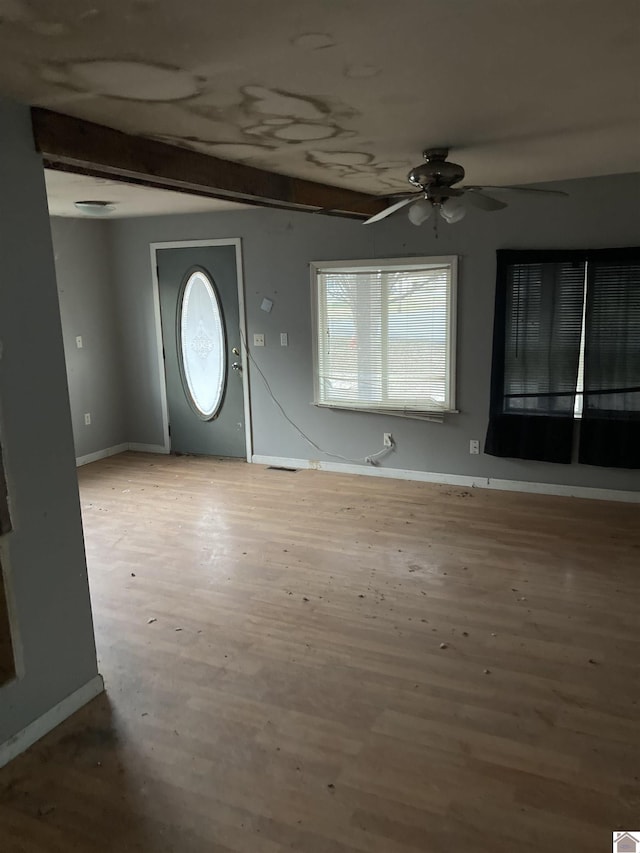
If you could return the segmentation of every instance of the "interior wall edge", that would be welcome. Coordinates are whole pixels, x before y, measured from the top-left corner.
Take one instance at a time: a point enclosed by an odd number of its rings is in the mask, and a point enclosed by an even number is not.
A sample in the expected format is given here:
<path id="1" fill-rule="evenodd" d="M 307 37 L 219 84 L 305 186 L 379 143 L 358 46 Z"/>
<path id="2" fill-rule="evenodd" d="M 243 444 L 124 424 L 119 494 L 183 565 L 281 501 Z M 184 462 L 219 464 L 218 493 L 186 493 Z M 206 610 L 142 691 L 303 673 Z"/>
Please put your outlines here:
<path id="1" fill-rule="evenodd" d="M 13 523 L 6 545 L 10 575 L 14 648 L 18 646 L 18 676 L 0 687 L 0 744 L 5 744 L 95 676 L 98 672 L 77 479 L 68 386 L 50 223 L 41 157 L 34 151 L 28 107 L 0 98 L 0 133 L 3 155 L 0 159 L 0 256 L 2 260 L 2 285 L 0 289 L 0 335 L 3 351 L 0 371 L 3 459 Z"/>

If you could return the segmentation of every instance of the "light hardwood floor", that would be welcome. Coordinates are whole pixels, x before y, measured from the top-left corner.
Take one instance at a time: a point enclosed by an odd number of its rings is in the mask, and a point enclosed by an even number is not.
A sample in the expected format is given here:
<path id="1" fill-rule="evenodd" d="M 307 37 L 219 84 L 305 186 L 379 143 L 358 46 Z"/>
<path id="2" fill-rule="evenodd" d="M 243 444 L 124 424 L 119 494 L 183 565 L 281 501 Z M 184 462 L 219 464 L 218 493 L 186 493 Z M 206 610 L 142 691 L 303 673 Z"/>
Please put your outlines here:
<path id="1" fill-rule="evenodd" d="M 98 649 L 107 692 L 0 773 L 0 850 L 4 853 L 92 853 L 96 851 L 174 853 L 448 853 L 567 853 L 611 850 L 611 831 L 640 824 L 639 624 L 640 512 L 638 506 L 456 488 L 307 471 L 290 473 L 229 461 L 125 454 L 81 469 L 79 473 Z"/>

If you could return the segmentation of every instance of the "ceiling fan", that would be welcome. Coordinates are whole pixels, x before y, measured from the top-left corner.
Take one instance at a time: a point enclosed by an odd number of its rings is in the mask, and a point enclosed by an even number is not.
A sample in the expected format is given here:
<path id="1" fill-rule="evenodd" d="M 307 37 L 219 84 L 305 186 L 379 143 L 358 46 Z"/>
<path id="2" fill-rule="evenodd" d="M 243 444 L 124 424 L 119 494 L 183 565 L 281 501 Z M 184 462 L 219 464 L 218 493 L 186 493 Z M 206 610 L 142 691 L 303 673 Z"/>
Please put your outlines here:
<path id="1" fill-rule="evenodd" d="M 567 193 L 557 190 L 551 190 L 514 186 L 478 186 L 474 185 L 456 186 L 465 176 L 465 171 L 462 166 L 447 160 L 449 148 L 434 148 L 423 151 L 425 163 L 413 168 L 407 176 L 408 180 L 418 191 L 395 193 L 384 197 L 391 199 L 396 198 L 400 199 L 384 210 L 367 219 L 363 224 L 370 224 L 381 220 L 409 205 L 408 218 L 415 225 L 420 225 L 434 213 L 439 213 L 444 220 L 451 224 L 460 221 L 467 213 L 462 198 L 467 199 L 472 205 L 486 211 L 495 211 L 507 207 L 507 202 L 487 194 L 485 190 L 558 195 L 567 197 Z"/>

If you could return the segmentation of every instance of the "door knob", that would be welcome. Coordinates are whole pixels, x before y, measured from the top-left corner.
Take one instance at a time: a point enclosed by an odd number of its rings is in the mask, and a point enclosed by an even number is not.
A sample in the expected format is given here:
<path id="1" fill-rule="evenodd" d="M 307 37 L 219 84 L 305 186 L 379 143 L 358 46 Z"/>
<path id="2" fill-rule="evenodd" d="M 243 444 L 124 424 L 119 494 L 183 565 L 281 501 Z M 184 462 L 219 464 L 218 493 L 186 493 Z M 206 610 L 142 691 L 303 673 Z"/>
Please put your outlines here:
<path id="1" fill-rule="evenodd" d="M 242 370 L 242 366 L 240 362 L 233 362 L 231 366 L 234 371 L 240 371 Z"/>
<path id="2" fill-rule="evenodd" d="M 232 354 L 236 356 L 240 356 L 240 352 L 238 348 L 237 347 L 233 347 L 232 350 Z"/>

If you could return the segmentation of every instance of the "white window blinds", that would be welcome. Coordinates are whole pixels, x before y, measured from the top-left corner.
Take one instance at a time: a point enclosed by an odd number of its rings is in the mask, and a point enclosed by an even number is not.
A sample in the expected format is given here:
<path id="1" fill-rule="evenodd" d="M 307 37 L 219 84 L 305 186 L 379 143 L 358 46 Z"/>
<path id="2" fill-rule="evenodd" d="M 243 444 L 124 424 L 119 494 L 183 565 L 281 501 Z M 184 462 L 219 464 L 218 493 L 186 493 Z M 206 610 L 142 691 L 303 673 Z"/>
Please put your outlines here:
<path id="1" fill-rule="evenodd" d="M 453 374 L 455 286 L 455 258 L 378 262 L 374 266 L 356 265 L 315 265 L 317 322 L 316 327 L 316 403 L 322 405 L 412 415 L 423 413 L 441 414 L 454 408 Z"/>

